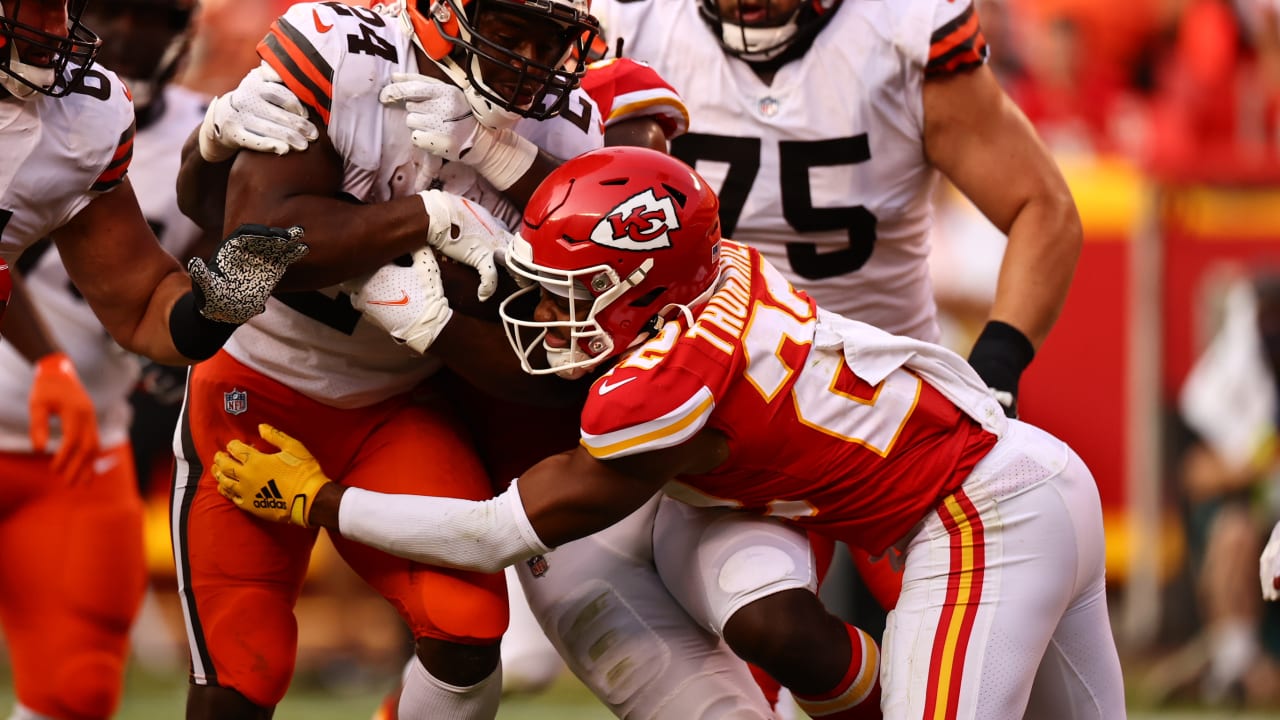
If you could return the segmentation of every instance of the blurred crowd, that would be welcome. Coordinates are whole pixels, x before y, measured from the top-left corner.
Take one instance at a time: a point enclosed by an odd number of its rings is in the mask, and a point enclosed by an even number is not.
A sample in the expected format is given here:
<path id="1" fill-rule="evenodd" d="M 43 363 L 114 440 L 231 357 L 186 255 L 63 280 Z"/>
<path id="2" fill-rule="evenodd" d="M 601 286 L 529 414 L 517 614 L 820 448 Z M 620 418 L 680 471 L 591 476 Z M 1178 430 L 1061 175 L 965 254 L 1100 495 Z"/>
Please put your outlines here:
<path id="1" fill-rule="evenodd" d="M 1157 176 L 1173 180 L 1265 181 L 1280 178 L 1280 4 L 1272 0 L 1138 0 L 1121 4 L 1099 0 L 982 0 L 979 5 L 984 30 L 992 46 L 992 66 L 1054 153 L 1069 155 L 1119 154 L 1132 160 Z"/>

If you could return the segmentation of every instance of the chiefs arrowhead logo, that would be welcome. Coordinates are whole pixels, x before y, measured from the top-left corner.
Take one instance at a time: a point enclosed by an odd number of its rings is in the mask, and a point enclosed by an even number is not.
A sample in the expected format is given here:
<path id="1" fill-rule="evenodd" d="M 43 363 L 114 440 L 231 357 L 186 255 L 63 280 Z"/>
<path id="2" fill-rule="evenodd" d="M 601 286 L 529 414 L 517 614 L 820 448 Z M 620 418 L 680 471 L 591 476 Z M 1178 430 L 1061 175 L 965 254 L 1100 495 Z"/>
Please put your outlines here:
<path id="1" fill-rule="evenodd" d="M 673 199 L 669 197 L 657 198 L 652 189 L 647 190 L 629 198 L 610 211 L 592 230 L 590 240 L 601 245 L 629 251 L 645 251 L 666 248 L 672 245 L 669 232 L 681 228 Z"/>

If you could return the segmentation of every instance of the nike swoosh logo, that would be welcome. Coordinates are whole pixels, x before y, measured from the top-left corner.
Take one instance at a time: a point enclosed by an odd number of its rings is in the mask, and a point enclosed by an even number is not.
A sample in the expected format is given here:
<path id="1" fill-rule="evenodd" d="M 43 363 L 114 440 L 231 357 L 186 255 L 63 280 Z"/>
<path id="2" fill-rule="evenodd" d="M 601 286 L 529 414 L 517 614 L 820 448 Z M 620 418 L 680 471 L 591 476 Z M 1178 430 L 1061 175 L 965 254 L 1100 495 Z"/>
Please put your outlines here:
<path id="1" fill-rule="evenodd" d="M 619 381 L 611 385 L 605 380 L 601 380 L 599 386 L 599 394 L 604 395 L 615 390 L 624 385 L 637 379 L 636 375 Z"/>
<path id="2" fill-rule="evenodd" d="M 118 458 L 113 455 L 108 455 L 96 458 L 93 463 L 93 467 L 95 474 L 102 475 L 108 472 L 118 465 Z"/>
<path id="3" fill-rule="evenodd" d="M 323 33 L 327 33 L 333 28 L 333 24 L 327 24 L 323 23 L 318 14 L 317 10 L 313 9 L 313 17 L 315 26 L 318 32 Z"/>
<path id="4" fill-rule="evenodd" d="M 366 304 L 370 305 L 393 306 L 404 306 L 410 303 L 410 299 L 406 291 L 402 291 L 402 297 L 395 300 L 369 300 Z"/>

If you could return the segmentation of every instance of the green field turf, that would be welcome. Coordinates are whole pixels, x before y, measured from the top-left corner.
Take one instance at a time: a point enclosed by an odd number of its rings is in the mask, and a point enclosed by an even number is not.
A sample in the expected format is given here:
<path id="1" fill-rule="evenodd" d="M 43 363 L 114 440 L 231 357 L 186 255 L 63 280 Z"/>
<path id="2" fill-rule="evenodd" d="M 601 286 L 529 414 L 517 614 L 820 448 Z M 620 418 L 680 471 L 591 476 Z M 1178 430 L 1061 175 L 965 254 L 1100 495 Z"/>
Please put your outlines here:
<path id="1" fill-rule="evenodd" d="M 566 675 L 547 692 L 536 697 L 505 698 L 498 714 L 498 720 L 609 720 L 612 716 L 571 676 Z M 275 713 L 275 720 L 367 720 L 383 697 L 380 689 L 337 694 L 308 687 L 294 687 Z M 187 684 L 180 678 L 159 678 L 132 671 L 128 677 L 125 698 L 116 720 L 162 720 L 182 718 Z M 1276 720 L 1280 713 L 1239 713 L 1228 710 L 1134 710 L 1129 713 L 1130 720 L 1216 720 L 1229 717 L 1233 720 Z M 12 684 L 6 669 L 0 669 L 0 717 L 6 716 L 13 703 Z"/>

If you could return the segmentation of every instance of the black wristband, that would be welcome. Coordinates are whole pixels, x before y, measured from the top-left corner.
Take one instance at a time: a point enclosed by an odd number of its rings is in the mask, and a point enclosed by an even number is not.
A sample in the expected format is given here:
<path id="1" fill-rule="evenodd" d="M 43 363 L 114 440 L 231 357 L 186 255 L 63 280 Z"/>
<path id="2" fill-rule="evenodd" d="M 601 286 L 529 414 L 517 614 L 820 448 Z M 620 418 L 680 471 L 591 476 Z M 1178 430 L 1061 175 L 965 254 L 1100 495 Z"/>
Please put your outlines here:
<path id="1" fill-rule="evenodd" d="M 989 387 L 1016 395 L 1021 374 L 1031 362 L 1035 353 L 1035 348 L 1029 339 L 1018 329 L 1004 322 L 993 320 L 988 322 L 975 342 L 969 357 L 969 362 Z"/>
<path id="2" fill-rule="evenodd" d="M 187 292 L 175 302 L 169 317 L 169 329 L 174 346 L 183 356 L 196 361 L 203 361 L 213 356 L 223 345 L 239 325 L 214 321 L 203 316 L 198 309 L 196 299 L 193 292 Z"/>

